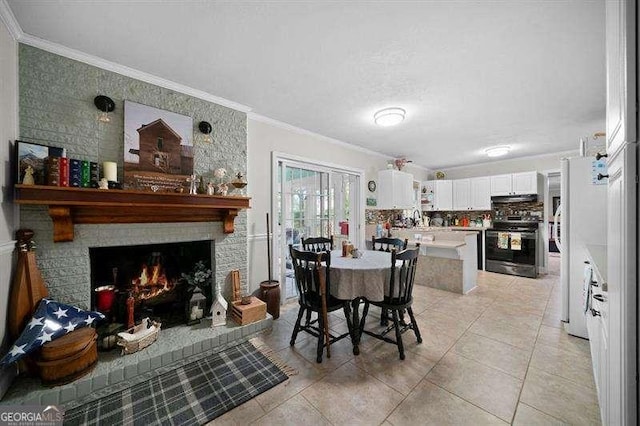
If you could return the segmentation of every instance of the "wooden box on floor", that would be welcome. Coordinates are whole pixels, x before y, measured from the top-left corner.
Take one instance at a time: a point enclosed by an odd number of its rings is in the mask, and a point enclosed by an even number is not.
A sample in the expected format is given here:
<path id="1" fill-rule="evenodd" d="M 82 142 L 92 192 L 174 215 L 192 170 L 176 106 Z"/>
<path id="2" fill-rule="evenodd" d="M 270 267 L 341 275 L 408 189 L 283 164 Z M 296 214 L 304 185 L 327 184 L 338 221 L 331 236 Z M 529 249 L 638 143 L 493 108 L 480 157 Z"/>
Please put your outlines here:
<path id="1" fill-rule="evenodd" d="M 39 359 L 36 362 L 39 367 L 41 379 L 43 384 L 49 386 L 55 386 L 71 382 L 90 372 L 97 362 L 97 344 L 96 346 L 97 335 L 95 329 L 89 327 L 85 327 L 71 332 L 53 341 L 43 344 Z"/>
<path id="2" fill-rule="evenodd" d="M 251 303 L 243 306 L 240 301 L 232 301 L 231 317 L 233 321 L 240 325 L 246 325 L 266 318 L 267 306 L 264 302 L 257 298 L 252 296 L 251 299 Z"/>

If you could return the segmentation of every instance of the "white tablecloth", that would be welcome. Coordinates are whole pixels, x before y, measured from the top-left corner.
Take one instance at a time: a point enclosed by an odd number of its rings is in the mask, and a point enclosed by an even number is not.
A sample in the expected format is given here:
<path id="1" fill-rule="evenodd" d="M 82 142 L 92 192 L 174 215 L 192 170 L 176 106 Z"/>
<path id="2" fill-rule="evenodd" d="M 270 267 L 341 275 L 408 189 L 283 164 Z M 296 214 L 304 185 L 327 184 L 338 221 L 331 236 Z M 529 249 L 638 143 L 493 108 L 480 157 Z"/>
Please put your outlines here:
<path id="1" fill-rule="evenodd" d="M 359 297 L 364 297 L 371 301 L 383 301 L 385 288 L 389 288 L 391 253 L 376 251 L 363 251 L 362 257 L 356 258 L 341 257 L 341 250 L 333 250 L 331 254 L 330 278 L 331 286 L 330 291 L 333 296 L 342 300 L 352 300 Z"/>

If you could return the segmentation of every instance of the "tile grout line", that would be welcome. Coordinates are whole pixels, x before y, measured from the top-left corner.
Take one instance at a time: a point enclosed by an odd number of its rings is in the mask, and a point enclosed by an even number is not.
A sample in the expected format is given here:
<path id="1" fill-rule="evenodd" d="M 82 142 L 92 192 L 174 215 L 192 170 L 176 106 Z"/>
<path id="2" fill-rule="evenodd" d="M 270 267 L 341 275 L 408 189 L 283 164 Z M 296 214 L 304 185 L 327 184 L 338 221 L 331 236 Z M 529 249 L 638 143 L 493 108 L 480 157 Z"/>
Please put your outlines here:
<path id="1" fill-rule="evenodd" d="M 527 364 L 527 368 L 523 379 L 521 388 L 519 393 L 515 410 L 510 423 L 512 424 L 515 419 L 518 410 L 518 406 L 521 402 L 522 392 L 523 392 L 527 377 L 529 375 L 529 371 L 531 367 L 531 362 L 532 362 L 539 336 L 541 327 L 542 327 L 542 321 L 538 327 L 531 355 Z M 546 313 L 549 302 L 551 298 L 551 293 L 550 291 L 547 297 L 547 301 L 545 304 L 545 308 L 544 313 Z M 555 417 L 543 411 L 538 409 L 541 412 L 554 418 Z M 531 407 L 536 409 L 536 407 Z"/>

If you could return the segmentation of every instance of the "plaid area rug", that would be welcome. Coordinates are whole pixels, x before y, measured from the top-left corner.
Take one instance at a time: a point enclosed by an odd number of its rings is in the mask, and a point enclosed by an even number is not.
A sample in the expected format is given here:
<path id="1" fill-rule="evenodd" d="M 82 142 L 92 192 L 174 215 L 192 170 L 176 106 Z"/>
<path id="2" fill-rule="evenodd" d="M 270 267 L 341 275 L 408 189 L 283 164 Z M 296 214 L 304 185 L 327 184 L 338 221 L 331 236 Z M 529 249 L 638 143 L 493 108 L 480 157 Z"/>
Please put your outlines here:
<path id="1" fill-rule="evenodd" d="M 280 383 L 288 379 L 285 366 L 278 366 L 260 350 L 248 341 L 238 345 L 172 370 L 123 390 L 67 411 L 64 420 L 64 425 L 154 425 L 158 424 L 177 425 L 202 425 Z"/>

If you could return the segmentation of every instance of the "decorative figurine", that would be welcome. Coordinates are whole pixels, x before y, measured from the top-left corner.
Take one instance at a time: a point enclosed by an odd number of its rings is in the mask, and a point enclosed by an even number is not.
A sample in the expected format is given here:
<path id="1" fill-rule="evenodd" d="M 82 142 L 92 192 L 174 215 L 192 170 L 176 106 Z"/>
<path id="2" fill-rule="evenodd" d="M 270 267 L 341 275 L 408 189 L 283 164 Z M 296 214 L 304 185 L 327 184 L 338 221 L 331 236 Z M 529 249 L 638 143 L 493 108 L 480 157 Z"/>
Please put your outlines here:
<path id="1" fill-rule="evenodd" d="M 210 181 L 207 185 L 207 194 L 210 195 L 215 195 L 216 191 L 215 184 L 214 184 L 211 182 Z"/>
<path id="2" fill-rule="evenodd" d="M 23 180 L 23 185 L 35 185 L 34 176 L 33 177 L 34 169 L 29 164 L 25 170 L 25 172 Z"/>
<path id="3" fill-rule="evenodd" d="M 98 188 L 101 189 L 108 190 L 109 188 L 109 186 L 107 178 L 103 178 L 99 180 L 98 184 Z"/>
<path id="4" fill-rule="evenodd" d="M 225 183 L 221 183 L 217 185 L 217 192 L 219 195 L 226 196 L 228 193 L 228 185 Z"/>
<path id="5" fill-rule="evenodd" d="M 192 174 L 189 178 L 185 179 L 190 183 L 190 188 L 189 193 L 190 195 L 194 195 L 197 194 L 197 181 L 196 174 Z"/>
<path id="6" fill-rule="evenodd" d="M 134 316 L 134 312 L 135 300 L 133 296 L 133 293 L 130 292 L 128 297 L 126 301 L 127 313 L 127 328 L 131 328 L 135 325 Z"/>

